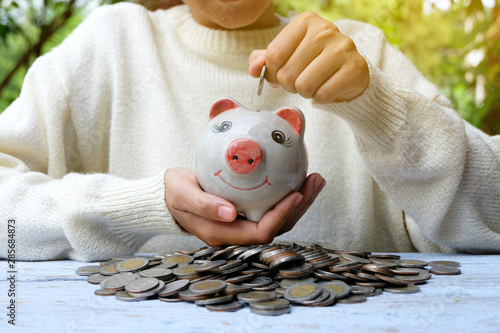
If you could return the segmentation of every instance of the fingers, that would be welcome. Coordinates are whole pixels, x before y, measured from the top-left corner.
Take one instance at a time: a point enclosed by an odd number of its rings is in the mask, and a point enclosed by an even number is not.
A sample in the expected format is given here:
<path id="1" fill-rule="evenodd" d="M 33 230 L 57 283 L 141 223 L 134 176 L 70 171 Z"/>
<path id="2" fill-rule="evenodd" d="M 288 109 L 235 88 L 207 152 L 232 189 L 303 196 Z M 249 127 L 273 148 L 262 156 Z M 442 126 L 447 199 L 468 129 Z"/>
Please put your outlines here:
<path id="1" fill-rule="evenodd" d="M 289 215 L 287 219 L 279 231 L 278 235 L 285 233 L 291 230 L 303 215 L 307 211 L 314 201 L 318 195 L 323 189 L 325 187 L 326 183 L 325 179 L 315 172 L 307 177 L 299 192 L 303 195 L 303 198 L 299 205 L 297 205 L 294 209 Z"/>
<path id="2" fill-rule="evenodd" d="M 173 169 L 165 174 L 165 183 L 166 191 L 165 196 L 168 209 L 179 224 L 186 230 L 211 246 L 218 246 L 232 244 L 244 245 L 263 244 L 270 243 L 279 234 L 290 230 L 310 206 L 325 184 L 324 178 L 317 174 L 313 174 L 307 177 L 300 191 L 291 193 L 284 198 L 257 223 L 246 220 L 236 220 L 236 209 L 232 204 L 221 198 L 204 192 L 199 187 L 194 172 L 183 169 Z M 227 208 L 227 212 L 223 212 Z"/>
<path id="3" fill-rule="evenodd" d="M 313 97 L 317 102 L 323 104 L 340 101 L 349 101 L 360 95 L 366 88 L 369 82 L 369 71 L 367 63 L 361 55 L 359 55 L 359 59 L 351 61 L 349 64 L 340 68 L 336 74 L 332 76 L 317 89 Z M 344 79 L 349 77 L 349 80 Z"/>
<path id="4" fill-rule="evenodd" d="M 267 213 L 259 223 L 246 220 L 236 220 L 230 223 L 208 220 L 186 212 L 181 212 L 178 218 L 190 222 L 181 224 L 185 229 L 206 243 L 211 246 L 234 245 L 243 245 L 266 244 L 271 242 L 277 234 L 294 208 L 298 206 L 303 196 L 301 193 L 292 193 L 282 200 L 274 209 Z"/>
<path id="5" fill-rule="evenodd" d="M 187 170 L 177 169 L 165 173 L 166 194 L 165 195 L 167 205 L 170 211 L 188 212 L 206 219 L 228 222 L 233 221 L 236 217 L 236 208 L 229 201 L 203 191 L 199 186 L 194 172 Z"/>
<path id="6" fill-rule="evenodd" d="M 259 78 L 262 68 L 265 64 L 265 58 L 266 50 L 254 50 L 251 54 L 249 58 L 249 72 L 251 76 L 255 78 Z"/>
<path id="7" fill-rule="evenodd" d="M 269 45 L 266 51 L 265 58 L 267 69 L 266 78 L 270 84 L 290 86 L 287 80 L 291 79 L 298 70 L 292 66 L 284 67 L 299 46 L 306 35 L 307 30 L 305 26 L 292 21 L 287 25 Z M 301 57 L 296 57 L 299 62 L 299 66 L 303 68 L 303 63 L 309 59 L 311 51 L 309 50 L 301 55 L 307 59 L 301 61 Z M 281 69 L 281 76 L 278 78 L 278 73 Z"/>
<path id="8" fill-rule="evenodd" d="M 311 174 L 306 180 L 299 192 L 295 192 L 291 193 L 282 200 L 257 223 L 245 220 L 236 220 L 231 223 L 213 222 L 204 224 L 204 229 L 199 237 L 211 246 L 218 246 L 232 244 L 243 245 L 266 244 L 271 243 L 275 237 L 291 230 L 302 216 L 309 208 L 326 184 L 326 181 L 318 174 Z"/>
<path id="9" fill-rule="evenodd" d="M 271 238 L 261 240 L 260 244 L 270 243 L 283 227 L 286 223 L 290 215 L 298 207 L 299 207 L 304 197 L 301 193 L 295 192 L 287 196 L 282 200 L 271 210 L 265 215 L 258 224 L 259 231 Z"/>
<path id="10" fill-rule="evenodd" d="M 288 216 L 301 201 L 303 196 L 299 193 L 292 193 L 279 202 L 274 209 L 270 211 L 263 217 L 259 223 L 252 222 L 247 220 L 237 220 L 231 223 L 213 223 L 210 228 L 204 236 L 210 245 L 215 246 L 232 244 L 241 245 L 268 244 L 272 241 L 286 221 Z"/>
<path id="11" fill-rule="evenodd" d="M 266 50 L 255 50 L 249 57 L 249 72 L 254 77 L 259 77 L 261 68 L 264 64 L 267 66 L 266 79 L 271 86 L 279 86 L 291 93 L 297 93 L 307 99 L 313 98 L 318 102 L 324 104 L 336 101 L 348 101 L 360 95 L 368 87 L 369 75 L 368 66 L 365 59 L 360 55 L 353 41 L 341 33 L 334 24 L 311 12 L 307 12 L 299 15 L 291 21 L 269 45 Z"/>

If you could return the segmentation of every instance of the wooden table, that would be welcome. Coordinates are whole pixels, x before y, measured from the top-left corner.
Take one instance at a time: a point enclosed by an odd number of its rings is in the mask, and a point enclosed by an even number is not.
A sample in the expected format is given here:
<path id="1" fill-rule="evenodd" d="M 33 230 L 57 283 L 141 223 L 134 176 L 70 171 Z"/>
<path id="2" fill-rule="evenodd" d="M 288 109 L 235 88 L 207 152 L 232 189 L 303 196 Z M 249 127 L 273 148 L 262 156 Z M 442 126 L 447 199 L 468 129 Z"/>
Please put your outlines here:
<path id="1" fill-rule="evenodd" d="M 433 276 L 417 294 L 392 294 L 385 292 L 379 296 L 368 298 L 367 302 L 358 304 L 336 304 L 330 307 L 316 308 L 293 306 L 290 314 L 273 317 L 252 314 L 248 307 L 233 313 L 215 313 L 191 303 L 167 303 L 156 300 L 137 302 L 121 302 L 112 297 L 95 296 L 93 292 L 98 286 L 87 283 L 86 277 L 75 275 L 76 268 L 89 264 L 73 261 L 27 262 L 16 262 L 16 301 L 15 327 L 8 324 L 7 307 L 12 298 L 7 296 L 9 287 L 7 261 L 0 261 L 4 274 L 0 281 L 0 300 L 2 310 L 0 332 L 160 332 L 232 332 L 379 332 L 500 332 L 500 255 L 490 255 L 403 253 L 401 259 L 442 260 L 452 260 L 461 262 L 462 274 L 457 276 Z"/>

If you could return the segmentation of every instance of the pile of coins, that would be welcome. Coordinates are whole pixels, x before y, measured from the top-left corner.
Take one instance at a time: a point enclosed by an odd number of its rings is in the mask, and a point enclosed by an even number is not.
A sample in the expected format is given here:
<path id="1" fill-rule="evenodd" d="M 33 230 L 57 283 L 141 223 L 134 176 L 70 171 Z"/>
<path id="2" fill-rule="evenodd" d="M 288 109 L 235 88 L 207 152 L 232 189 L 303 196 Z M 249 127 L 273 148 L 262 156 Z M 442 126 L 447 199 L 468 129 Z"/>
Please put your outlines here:
<path id="1" fill-rule="evenodd" d="M 87 276 L 87 282 L 101 286 L 94 293 L 101 296 L 113 296 L 120 301 L 137 301 L 155 299 L 166 302 L 193 302 L 212 311 L 236 311 L 247 305 L 253 313 L 264 315 L 279 315 L 291 312 L 291 305 L 314 306 L 330 306 L 338 302 L 348 304 L 365 302 L 367 298 L 379 295 L 383 292 L 406 294 L 419 292 L 421 287 L 433 274 L 446 275 L 456 275 L 461 273 L 458 262 L 450 261 L 427 262 L 419 260 L 405 260 L 394 254 L 373 254 L 369 252 L 339 251 L 326 244 L 276 243 L 266 245 L 214 247 L 204 247 L 195 251 L 183 251 L 173 254 L 159 254 L 148 257 L 115 258 L 96 265 L 79 267 L 76 274 Z"/>

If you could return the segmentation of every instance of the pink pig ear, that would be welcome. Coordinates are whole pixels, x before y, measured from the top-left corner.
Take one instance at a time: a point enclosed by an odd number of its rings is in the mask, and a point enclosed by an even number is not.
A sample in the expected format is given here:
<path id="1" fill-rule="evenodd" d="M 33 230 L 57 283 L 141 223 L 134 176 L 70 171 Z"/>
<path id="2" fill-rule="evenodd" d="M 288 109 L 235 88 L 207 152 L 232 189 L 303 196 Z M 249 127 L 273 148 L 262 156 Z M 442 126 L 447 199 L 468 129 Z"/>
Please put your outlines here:
<path id="1" fill-rule="evenodd" d="M 277 114 L 277 115 L 289 123 L 289 124 L 295 131 L 298 137 L 302 133 L 303 127 L 303 119 L 300 111 L 296 109 L 292 108 L 284 108 L 274 112 Z"/>
<path id="2" fill-rule="evenodd" d="M 226 99 L 221 99 L 215 102 L 212 106 L 209 113 L 209 120 L 211 120 L 223 112 L 240 107 L 236 102 L 230 99 L 224 98 Z"/>

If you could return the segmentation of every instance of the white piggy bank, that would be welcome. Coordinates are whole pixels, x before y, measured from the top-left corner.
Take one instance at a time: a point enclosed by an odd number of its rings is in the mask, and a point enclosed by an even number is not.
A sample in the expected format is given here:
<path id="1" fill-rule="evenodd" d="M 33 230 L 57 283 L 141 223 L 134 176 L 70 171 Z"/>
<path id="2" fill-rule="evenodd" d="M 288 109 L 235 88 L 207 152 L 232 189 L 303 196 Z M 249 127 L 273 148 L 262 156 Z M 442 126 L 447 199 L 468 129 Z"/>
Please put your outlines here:
<path id="1" fill-rule="evenodd" d="M 306 177 L 308 162 L 307 152 L 304 142 L 305 119 L 301 111 L 295 108 L 289 107 L 274 111 L 261 111 L 248 109 L 231 99 L 220 99 L 212 105 L 209 115 L 209 123 L 198 145 L 195 158 L 195 170 L 199 183 L 203 190 L 229 200 L 235 205 L 239 213 L 243 213 L 247 219 L 256 222 L 260 221 L 264 214 L 289 193 L 299 190 Z"/>

